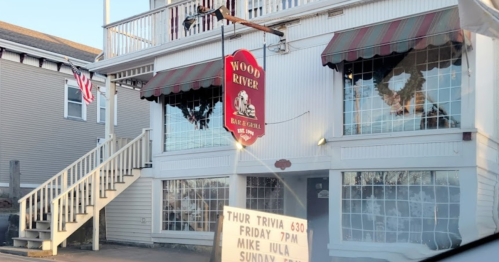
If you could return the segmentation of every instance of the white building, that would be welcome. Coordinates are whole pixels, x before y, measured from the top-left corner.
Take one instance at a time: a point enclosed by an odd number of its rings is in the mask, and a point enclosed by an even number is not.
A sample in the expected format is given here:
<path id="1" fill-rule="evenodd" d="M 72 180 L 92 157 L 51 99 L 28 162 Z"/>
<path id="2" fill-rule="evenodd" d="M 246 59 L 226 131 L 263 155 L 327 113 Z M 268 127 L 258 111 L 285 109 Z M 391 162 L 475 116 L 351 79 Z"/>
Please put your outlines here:
<path id="1" fill-rule="evenodd" d="M 142 169 L 139 179 L 107 206 L 107 240 L 141 243 L 175 243 L 193 245 L 212 245 L 216 215 L 227 205 L 306 218 L 314 232 L 312 261 L 339 261 L 344 257 L 356 258 L 369 257 L 396 261 L 421 259 L 469 242 L 498 231 L 498 179 L 499 165 L 498 94 L 499 44 L 494 39 L 460 30 L 457 0 L 408 0 L 238 1 L 224 2 L 234 15 L 285 33 L 283 38 L 238 24 L 225 26 L 225 55 L 246 48 L 256 56 L 261 65 L 264 61 L 263 42 L 266 41 L 266 133 L 256 143 L 241 150 L 236 149 L 234 138 L 223 129 L 222 88 L 218 86 L 221 66 L 221 23 L 210 17 L 200 17 L 190 31 L 185 32 L 181 25 L 186 15 L 193 14 L 199 1 L 191 0 L 158 6 L 164 1 L 150 1 L 156 9 L 106 26 L 105 58 L 89 66 L 92 71 L 110 76 L 110 91 L 114 88 L 113 79 L 149 82 L 141 89 L 141 96 L 151 101 L 150 108 L 152 151 L 152 168 Z M 187 120 L 181 109 L 198 108 L 204 98 L 214 112 L 209 116 L 209 129 L 199 129 Z M 320 138 L 325 138 L 326 143 L 318 146 Z M 223 5 L 215 0 L 211 7 Z"/>

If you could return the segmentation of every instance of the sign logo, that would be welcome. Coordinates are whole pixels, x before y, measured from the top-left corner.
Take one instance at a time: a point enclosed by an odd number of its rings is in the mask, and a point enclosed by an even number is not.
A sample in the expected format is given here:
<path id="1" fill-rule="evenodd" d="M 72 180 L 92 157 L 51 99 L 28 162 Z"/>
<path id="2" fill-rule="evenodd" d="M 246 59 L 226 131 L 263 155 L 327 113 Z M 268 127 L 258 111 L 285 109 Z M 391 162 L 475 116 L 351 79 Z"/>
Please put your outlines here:
<path id="1" fill-rule="evenodd" d="M 252 145 L 258 137 L 262 137 L 265 132 L 265 72 L 258 64 L 254 56 L 247 50 L 242 49 L 237 51 L 232 55 L 225 56 L 225 81 L 224 104 L 224 125 L 227 130 L 231 132 L 235 139 L 244 146 Z"/>

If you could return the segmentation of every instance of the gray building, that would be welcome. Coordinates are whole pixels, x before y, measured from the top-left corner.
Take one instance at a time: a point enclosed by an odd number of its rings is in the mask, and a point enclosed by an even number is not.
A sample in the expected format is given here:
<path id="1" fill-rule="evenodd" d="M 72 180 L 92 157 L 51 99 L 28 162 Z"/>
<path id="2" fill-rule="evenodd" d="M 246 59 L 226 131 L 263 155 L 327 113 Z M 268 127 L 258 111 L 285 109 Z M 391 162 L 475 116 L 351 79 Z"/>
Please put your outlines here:
<path id="1" fill-rule="evenodd" d="M 97 49 L 56 37 L 6 23 L 0 21 L 0 188 L 8 187 L 9 177 L 9 160 L 19 160 L 21 164 L 21 187 L 32 188 L 46 181 L 96 146 L 100 139 L 105 137 L 105 106 L 106 98 L 98 92 L 98 87 L 105 87 L 105 76 L 90 73 L 85 69 L 85 65 L 94 61 L 101 51 Z M 142 129 L 149 126 L 149 102 L 138 99 L 140 94 L 130 86 L 118 86 L 115 103 L 115 133 L 117 137 L 133 138 L 140 134 Z M 70 67 L 64 58 L 66 55 L 88 77 L 92 78 L 95 101 L 87 106 L 82 100 L 80 92 Z"/>

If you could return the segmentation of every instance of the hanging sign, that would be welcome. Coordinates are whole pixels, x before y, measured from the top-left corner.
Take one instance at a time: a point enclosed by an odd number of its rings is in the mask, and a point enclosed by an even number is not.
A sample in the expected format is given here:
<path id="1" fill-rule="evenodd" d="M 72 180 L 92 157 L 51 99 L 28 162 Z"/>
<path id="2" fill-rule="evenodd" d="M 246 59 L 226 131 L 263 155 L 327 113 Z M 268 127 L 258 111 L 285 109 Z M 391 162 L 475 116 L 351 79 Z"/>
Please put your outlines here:
<path id="1" fill-rule="evenodd" d="M 232 207 L 224 206 L 223 236 L 222 251 L 222 262 L 246 261 L 265 262 L 308 262 L 309 258 L 307 220 L 298 218 L 251 210 Z"/>
<path id="2" fill-rule="evenodd" d="M 254 56 L 247 50 L 242 49 L 237 51 L 232 55 L 225 56 L 225 72 L 224 111 L 224 126 L 234 137 L 239 143 L 245 146 L 252 145 L 258 137 L 262 137 L 265 132 L 265 72 L 258 64 Z"/>

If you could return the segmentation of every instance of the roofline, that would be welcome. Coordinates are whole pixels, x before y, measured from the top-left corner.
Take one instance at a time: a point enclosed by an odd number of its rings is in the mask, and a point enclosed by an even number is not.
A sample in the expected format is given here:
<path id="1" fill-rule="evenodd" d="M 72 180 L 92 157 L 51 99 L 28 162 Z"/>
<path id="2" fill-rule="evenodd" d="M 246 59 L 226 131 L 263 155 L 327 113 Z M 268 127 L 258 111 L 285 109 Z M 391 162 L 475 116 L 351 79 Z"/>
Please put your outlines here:
<path id="1" fill-rule="evenodd" d="M 64 55 L 52 52 L 37 48 L 14 42 L 2 39 L 0 39 L 0 46 L 8 50 L 14 51 L 16 52 L 29 54 L 36 57 L 45 58 L 55 62 L 67 63 Z M 88 64 L 92 63 L 92 61 L 87 61 L 70 57 L 68 57 L 75 66 L 79 66 L 86 69 Z"/>

